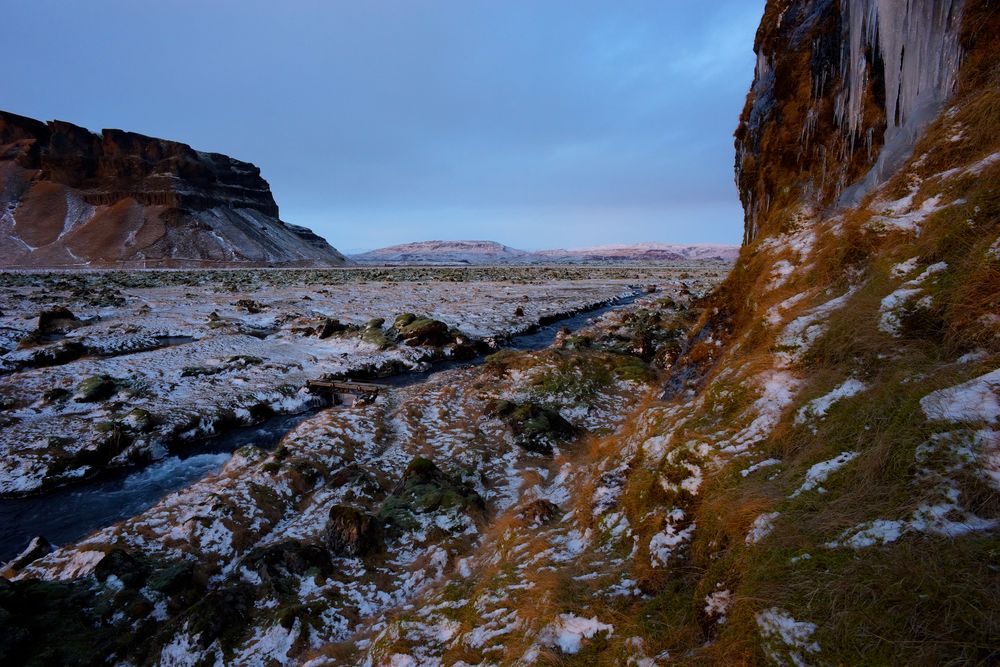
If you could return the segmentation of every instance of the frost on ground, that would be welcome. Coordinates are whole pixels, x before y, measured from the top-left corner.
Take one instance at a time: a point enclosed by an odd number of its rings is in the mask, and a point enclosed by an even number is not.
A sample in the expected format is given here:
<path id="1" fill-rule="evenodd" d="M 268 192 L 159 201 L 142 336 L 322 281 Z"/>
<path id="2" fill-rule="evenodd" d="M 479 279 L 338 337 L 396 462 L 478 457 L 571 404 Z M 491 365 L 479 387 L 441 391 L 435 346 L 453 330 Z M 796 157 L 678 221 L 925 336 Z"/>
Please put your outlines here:
<path id="1" fill-rule="evenodd" d="M 612 625 L 600 622 L 597 618 L 583 618 L 570 614 L 560 614 L 558 618 L 544 628 L 539 635 L 539 642 L 545 645 L 559 648 L 563 653 L 572 654 L 578 653 L 584 640 L 590 639 L 599 633 L 611 634 L 614 629 Z"/>
<path id="2" fill-rule="evenodd" d="M 795 424 L 803 424 L 812 419 L 823 419 L 830 407 L 841 399 L 853 397 L 866 389 L 866 385 L 860 381 L 852 378 L 847 380 L 827 394 L 811 401 L 797 411 L 795 420 Z"/>
<path id="3" fill-rule="evenodd" d="M 629 292 L 629 281 L 612 273 L 563 280 L 527 269 L 505 275 L 424 269 L 419 271 L 249 271 L 210 273 L 156 272 L 129 274 L 5 274 L 0 282 L 0 385 L 3 430 L 0 436 L 0 494 L 17 495 L 92 476 L 109 467 L 142 464 L 188 442 L 279 413 L 294 413 L 317 407 L 322 401 L 302 390 L 307 380 L 323 375 L 385 375 L 420 368 L 433 360 L 472 355 L 547 318 L 589 307 Z M 394 338 L 396 317 L 407 312 L 444 323 L 430 326 Z M 658 276 L 669 282 L 676 274 L 666 271 Z"/>
<path id="4" fill-rule="evenodd" d="M 814 490 L 820 493 L 825 493 L 826 491 L 821 485 L 830 475 L 844 466 L 858 456 L 858 452 L 852 451 L 843 452 L 831 459 L 812 465 L 806 473 L 805 480 L 799 488 L 791 494 L 790 498 L 795 498 L 803 493 Z"/>
<path id="5" fill-rule="evenodd" d="M 1000 368 L 957 386 L 933 392 L 921 399 L 920 405 L 927 418 L 934 421 L 961 422 L 978 422 L 997 423 L 1000 419 Z"/>
<path id="6" fill-rule="evenodd" d="M 616 445 L 592 459 L 591 445 L 619 435 L 628 415 L 656 390 L 656 373 L 634 354 L 635 330 L 651 317 L 680 317 L 683 294 L 667 300 L 653 294 L 629 307 L 603 315 L 576 338 L 568 336 L 559 349 L 495 355 L 481 366 L 442 372 L 419 384 L 383 393 L 374 403 L 325 410 L 297 425 L 272 452 L 244 446 L 215 474 L 169 496 L 142 514 L 36 559 L 14 574 L 17 585 L 37 579 L 80 583 L 105 591 L 108 581 L 126 581 L 117 591 L 138 601 L 120 620 L 150 632 L 150 661 L 220 661 L 238 664 L 457 664 L 459 654 L 470 664 L 553 653 L 570 655 L 618 639 L 613 623 L 588 607 L 559 608 L 539 575 L 590 590 L 603 604 L 629 604 L 643 593 L 625 563 L 650 557 L 620 503 L 628 468 Z M 628 434 L 627 457 L 634 457 L 668 413 L 654 408 L 641 432 Z M 679 488 L 691 495 L 699 486 L 689 480 Z"/>
<path id="7" fill-rule="evenodd" d="M 780 512 L 771 512 L 759 515 L 753 522 L 745 539 L 746 544 L 750 545 L 755 544 L 765 538 L 773 531 L 775 522 L 780 515 Z"/>

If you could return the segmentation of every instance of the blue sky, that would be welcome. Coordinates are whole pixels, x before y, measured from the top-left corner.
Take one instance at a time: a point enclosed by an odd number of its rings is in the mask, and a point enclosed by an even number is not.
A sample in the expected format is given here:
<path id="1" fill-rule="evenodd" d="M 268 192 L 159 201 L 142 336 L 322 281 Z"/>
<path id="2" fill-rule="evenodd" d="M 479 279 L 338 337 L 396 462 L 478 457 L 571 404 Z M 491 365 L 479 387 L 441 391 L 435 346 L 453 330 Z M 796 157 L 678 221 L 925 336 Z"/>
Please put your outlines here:
<path id="1" fill-rule="evenodd" d="M 732 134 L 753 74 L 752 43 L 765 0 L 714 0 L 705 4 L 671 0 L 473 0 L 259 1 L 0 0 L 0 15 L 4 16 L 2 109 L 46 120 L 57 118 L 95 129 L 114 127 L 179 141 L 256 163 L 272 187 L 284 221 L 309 226 L 345 252 L 426 239 L 489 239 L 528 249 L 628 242 L 740 242 L 743 218 L 733 182 Z"/>

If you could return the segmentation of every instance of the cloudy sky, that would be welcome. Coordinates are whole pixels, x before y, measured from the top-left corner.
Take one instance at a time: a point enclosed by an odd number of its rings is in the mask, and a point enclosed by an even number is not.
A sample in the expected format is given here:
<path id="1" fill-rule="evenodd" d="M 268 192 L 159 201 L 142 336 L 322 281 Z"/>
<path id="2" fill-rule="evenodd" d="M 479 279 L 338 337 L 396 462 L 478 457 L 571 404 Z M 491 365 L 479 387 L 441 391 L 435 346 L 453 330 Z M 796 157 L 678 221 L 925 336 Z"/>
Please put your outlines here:
<path id="1" fill-rule="evenodd" d="M 309 226 L 345 252 L 426 239 L 492 239 L 520 248 L 573 247 L 621 242 L 739 242 L 743 220 L 732 177 L 732 136 L 753 72 L 752 42 L 765 0 L 713 0 L 704 4 L 677 0 L 389 0 L 341 1 L 174 0 L 154 3 L 131 0 L 2 0 L 4 69 L 0 108 L 41 119 L 64 119 L 92 129 L 115 127 L 180 141 L 258 164 L 272 188 L 285 221 Z"/>

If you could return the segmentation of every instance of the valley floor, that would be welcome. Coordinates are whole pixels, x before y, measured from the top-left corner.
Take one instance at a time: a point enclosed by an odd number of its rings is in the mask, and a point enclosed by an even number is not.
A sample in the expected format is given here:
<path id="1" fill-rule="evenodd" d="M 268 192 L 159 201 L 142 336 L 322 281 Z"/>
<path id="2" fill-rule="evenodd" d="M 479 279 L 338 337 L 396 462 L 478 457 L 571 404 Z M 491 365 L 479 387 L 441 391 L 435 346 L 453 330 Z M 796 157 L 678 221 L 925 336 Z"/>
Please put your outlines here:
<path id="1" fill-rule="evenodd" d="M 404 648 L 383 655 L 387 639 L 429 632 L 410 660 L 432 661 L 454 649 L 490 656 L 516 624 L 500 598 L 459 601 L 446 581 L 495 566 L 494 533 L 511 523 L 538 529 L 539 548 L 517 553 L 525 562 L 502 588 L 529 593 L 525 573 L 565 568 L 594 538 L 592 529 L 579 530 L 567 505 L 577 463 L 593 443 L 617 430 L 631 412 L 657 392 L 658 371 L 682 345 L 694 298 L 706 294 L 724 274 L 724 267 L 697 265 L 674 268 L 582 271 L 554 277 L 547 270 L 396 270 L 372 279 L 309 283 L 310 273 L 258 272 L 214 274 L 6 274 L 1 308 L 9 350 L 3 357 L 4 432 L 1 441 L 7 494 L 76 483 L 117 465 L 145 466 L 213 431 L 314 405 L 318 399 L 300 388 L 319 374 L 395 373 L 492 350 L 541 323 L 656 285 L 658 290 L 601 317 L 585 331 L 557 338 L 556 347 L 535 352 L 500 350 L 478 365 L 433 374 L 425 382 L 384 392 L 374 403 L 327 409 L 303 420 L 270 451 L 249 444 L 237 450 L 221 469 L 135 516 L 51 553 L 38 552 L 9 566 L 0 582 L 0 602 L 40 612 L 0 623 L 13 640 L 4 650 L 10 659 L 59 662 L 85 642 L 92 657 L 180 665 L 219 659 L 248 665 L 307 661 L 406 663 Z M 56 615 L 66 637 L 41 654 L 30 652 L 30 638 Z M 411 330 L 396 317 L 405 311 L 444 326 L 411 344 Z M 636 594 L 633 581 L 588 582 L 611 596 Z M 418 619 L 398 623 L 417 598 L 425 613 Z M 466 639 L 453 615 L 467 615 L 476 631 Z M 91 397 L 82 394 L 95 377 L 109 385 Z M 118 452 L 101 460 L 93 454 L 107 449 L 110 433 Z M 74 613 L 62 608 L 63 595 L 81 601 Z M 72 344 L 71 355 L 49 354 Z"/>

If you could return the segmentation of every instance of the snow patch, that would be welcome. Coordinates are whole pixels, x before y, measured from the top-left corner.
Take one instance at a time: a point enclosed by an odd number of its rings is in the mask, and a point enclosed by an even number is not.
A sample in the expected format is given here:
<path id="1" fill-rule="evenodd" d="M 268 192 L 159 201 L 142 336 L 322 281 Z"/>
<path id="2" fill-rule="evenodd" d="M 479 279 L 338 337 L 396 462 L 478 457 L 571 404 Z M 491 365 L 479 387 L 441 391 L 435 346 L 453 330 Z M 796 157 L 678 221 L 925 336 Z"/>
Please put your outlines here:
<path id="1" fill-rule="evenodd" d="M 558 618 L 544 628 L 539 635 L 539 642 L 547 646 L 559 648 L 565 654 L 577 654 L 582 647 L 583 640 L 592 638 L 599 633 L 606 632 L 610 636 L 614 629 L 612 625 L 600 622 L 596 616 L 588 619 L 570 613 L 566 614 L 560 614 Z"/>

